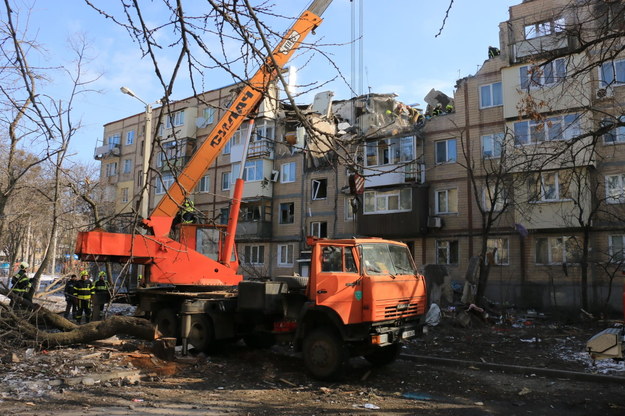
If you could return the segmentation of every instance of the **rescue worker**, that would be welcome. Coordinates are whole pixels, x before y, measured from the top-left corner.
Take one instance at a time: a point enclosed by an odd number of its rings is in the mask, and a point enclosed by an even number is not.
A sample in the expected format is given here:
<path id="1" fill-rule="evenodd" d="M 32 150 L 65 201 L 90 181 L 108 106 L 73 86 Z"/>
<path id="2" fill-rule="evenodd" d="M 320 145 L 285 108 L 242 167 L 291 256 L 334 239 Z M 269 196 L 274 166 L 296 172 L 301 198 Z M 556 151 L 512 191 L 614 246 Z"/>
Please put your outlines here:
<path id="1" fill-rule="evenodd" d="M 182 224 L 188 224 L 193 223 L 195 222 L 195 218 L 194 211 L 195 211 L 194 204 L 193 202 L 187 199 L 186 198 L 184 202 L 183 203 L 181 215 Z"/>
<path id="2" fill-rule="evenodd" d="M 98 279 L 95 283 L 93 287 L 94 291 L 94 306 L 93 317 L 95 321 L 101 319 L 103 310 L 104 310 L 104 305 L 110 301 L 110 293 L 109 289 L 110 287 L 109 283 L 106 279 L 107 276 L 105 271 L 100 271 L 98 274 Z"/>
<path id="3" fill-rule="evenodd" d="M 77 304 L 77 300 L 74 294 L 74 286 L 78 281 L 78 277 L 76 274 L 72 274 L 70 278 L 66 283 L 64 290 L 64 293 L 66 301 L 66 309 L 63 316 L 67 319 L 71 316 L 74 317 L 76 314 Z"/>
<path id="4" fill-rule="evenodd" d="M 27 299 L 31 286 L 31 281 L 26 272 L 26 270 L 29 266 L 29 264 L 25 262 L 21 262 L 19 266 L 18 272 L 13 276 L 11 280 L 12 286 L 11 290 L 14 295 Z M 10 305 L 13 306 L 14 302 L 12 298 Z"/>
<path id="5" fill-rule="evenodd" d="M 77 300 L 77 309 L 74 317 L 77 323 L 80 324 L 84 315 L 85 318 L 85 322 L 89 323 L 91 319 L 91 299 L 94 293 L 94 289 L 93 284 L 89 278 L 89 273 L 86 269 L 80 272 L 80 279 L 74 286 L 74 295 Z"/>

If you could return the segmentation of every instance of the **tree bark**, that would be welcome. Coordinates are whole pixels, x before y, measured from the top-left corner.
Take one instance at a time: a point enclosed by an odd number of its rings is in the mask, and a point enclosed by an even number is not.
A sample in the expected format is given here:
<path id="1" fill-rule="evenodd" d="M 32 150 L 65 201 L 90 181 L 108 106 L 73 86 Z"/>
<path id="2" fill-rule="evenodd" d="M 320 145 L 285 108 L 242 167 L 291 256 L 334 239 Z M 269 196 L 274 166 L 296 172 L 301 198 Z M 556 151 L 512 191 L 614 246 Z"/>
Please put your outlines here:
<path id="1" fill-rule="evenodd" d="M 103 321 L 98 321 L 79 326 L 42 306 L 11 294 L 16 304 L 23 308 L 22 311 L 31 311 L 30 315 L 22 317 L 9 307 L 5 305 L 0 305 L 7 312 L 2 316 L 10 319 L 18 332 L 30 339 L 38 342 L 47 347 L 51 347 L 87 343 L 108 338 L 115 335 L 130 335 L 140 339 L 152 341 L 156 338 L 157 333 L 151 322 L 142 318 L 123 316 L 113 316 Z M 49 326 L 65 332 L 47 332 L 38 327 L 41 322 Z M 8 295 L 8 290 L 1 289 L 0 293 Z"/>

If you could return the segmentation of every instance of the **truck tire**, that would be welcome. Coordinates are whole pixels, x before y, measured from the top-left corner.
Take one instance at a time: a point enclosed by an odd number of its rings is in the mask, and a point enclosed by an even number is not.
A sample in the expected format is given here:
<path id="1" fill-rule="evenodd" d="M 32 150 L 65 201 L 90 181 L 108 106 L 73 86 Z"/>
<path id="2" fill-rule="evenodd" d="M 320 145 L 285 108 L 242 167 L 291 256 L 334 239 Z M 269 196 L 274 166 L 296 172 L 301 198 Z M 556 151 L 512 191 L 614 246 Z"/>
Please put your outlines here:
<path id="1" fill-rule="evenodd" d="M 170 308 L 162 308 L 157 311 L 154 315 L 152 321 L 156 328 L 162 335 L 164 337 L 179 338 L 178 327 L 178 319 L 176 314 L 174 310 Z"/>
<path id="2" fill-rule="evenodd" d="M 188 341 L 195 348 L 203 352 L 212 352 L 215 347 L 214 331 L 212 322 L 204 315 L 199 314 L 191 316 L 191 329 L 189 334 Z"/>
<path id="3" fill-rule="evenodd" d="M 336 334 L 328 329 L 319 328 L 313 330 L 303 338 L 303 356 L 306 367 L 312 376 L 320 380 L 335 380 L 339 378 L 343 375 L 345 365 L 348 358 L 348 353 L 340 337 Z"/>
<path id="4" fill-rule="evenodd" d="M 382 366 L 387 365 L 393 362 L 398 357 L 401 347 L 402 346 L 398 343 L 386 346 L 377 348 L 372 352 L 363 357 L 374 366 Z"/>

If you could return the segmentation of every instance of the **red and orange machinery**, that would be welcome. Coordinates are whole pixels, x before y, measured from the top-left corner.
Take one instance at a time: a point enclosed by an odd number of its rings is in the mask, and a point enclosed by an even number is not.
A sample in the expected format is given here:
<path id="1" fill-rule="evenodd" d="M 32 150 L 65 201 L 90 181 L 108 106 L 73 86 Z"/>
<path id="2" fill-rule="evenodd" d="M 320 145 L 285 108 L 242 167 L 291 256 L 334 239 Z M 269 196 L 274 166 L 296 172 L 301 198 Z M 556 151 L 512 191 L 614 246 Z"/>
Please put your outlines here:
<path id="1" fill-rule="evenodd" d="M 332 0 L 314 0 L 288 31 L 265 63 L 245 86 L 148 218 L 142 221 L 149 232 L 145 234 L 119 234 L 97 230 L 79 233 L 75 251 L 82 260 L 129 262 L 145 266 L 148 287 L 136 289 L 139 306 L 154 323 L 162 335 L 179 338 L 185 353 L 190 345 L 199 350 L 211 351 L 219 346 L 242 338 L 250 346 L 267 347 L 277 342 L 288 342 L 301 352 L 308 369 L 316 378 L 329 379 L 339 376 L 348 358 L 354 355 L 362 355 L 374 364 L 387 364 L 397 356 L 401 341 L 416 336 L 426 309 L 425 279 L 418 273 L 407 246 L 403 243 L 373 238 L 356 238 L 339 240 L 310 238 L 306 241 L 311 248 L 310 277 L 277 276 L 265 281 L 244 280 L 238 272 L 239 264 L 234 244 L 244 179 L 237 178 L 227 228 L 198 224 L 177 224 L 172 234 L 172 225 L 188 193 L 192 190 L 243 121 L 252 114 L 262 99 L 269 85 L 307 35 L 321 23 L 321 16 Z"/>

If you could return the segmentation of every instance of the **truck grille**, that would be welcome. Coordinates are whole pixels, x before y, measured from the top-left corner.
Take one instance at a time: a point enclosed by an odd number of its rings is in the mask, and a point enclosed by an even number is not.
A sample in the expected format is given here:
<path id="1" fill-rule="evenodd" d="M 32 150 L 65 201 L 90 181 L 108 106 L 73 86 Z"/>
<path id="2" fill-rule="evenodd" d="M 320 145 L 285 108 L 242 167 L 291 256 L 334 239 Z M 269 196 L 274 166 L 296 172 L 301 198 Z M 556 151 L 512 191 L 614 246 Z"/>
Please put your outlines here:
<path id="1" fill-rule="evenodd" d="M 419 307 L 418 302 L 407 299 L 403 300 L 393 300 L 379 301 L 376 306 L 375 315 L 375 320 L 385 320 L 413 316 L 417 315 L 419 312 Z"/>

